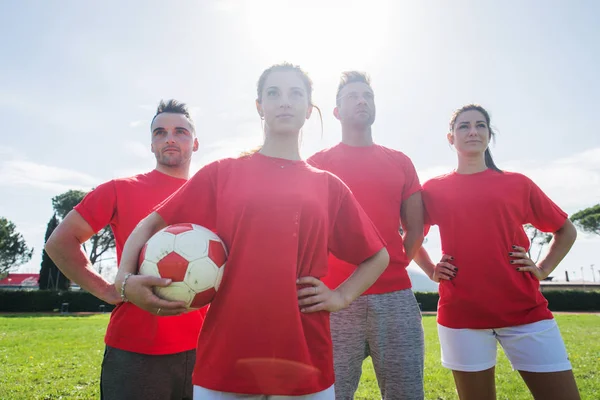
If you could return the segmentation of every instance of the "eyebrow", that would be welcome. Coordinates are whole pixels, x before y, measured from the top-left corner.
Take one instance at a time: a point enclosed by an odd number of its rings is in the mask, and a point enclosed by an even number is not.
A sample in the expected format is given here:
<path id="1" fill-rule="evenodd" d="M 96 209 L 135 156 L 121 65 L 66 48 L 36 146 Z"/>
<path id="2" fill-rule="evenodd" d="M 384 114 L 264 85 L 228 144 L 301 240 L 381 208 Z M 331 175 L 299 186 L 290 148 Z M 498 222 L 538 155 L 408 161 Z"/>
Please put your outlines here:
<path id="1" fill-rule="evenodd" d="M 487 123 L 487 122 L 483 120 L 479 120 L 474 123 Z M 463 122 L 459 122 L 459 124 L 466 124 L 471 122 L 468 121 L 461 121 Z"/>
<path id="2" fill-rule="evenodd" d="M 267 87 L 266 90 L 273 89 L 281 90 L 280 89 L 278 86 L 269 86 L 271 87 Z M 291 89 L 297 89 L 303 91 L 305 91 L 304 88 L 300 87 L 291 87 Z"/>
<path id="3" fill-rule="evenodd" d="M 163 127 L 157 127 L 151 132 L 156 133 L 158 131 L 163 130 L 167 130 Z M 188 132 L 189 132 L 189 129 L 184 127 L 178 126 L 174 128 L 177 129 L 184 130 Z"/>

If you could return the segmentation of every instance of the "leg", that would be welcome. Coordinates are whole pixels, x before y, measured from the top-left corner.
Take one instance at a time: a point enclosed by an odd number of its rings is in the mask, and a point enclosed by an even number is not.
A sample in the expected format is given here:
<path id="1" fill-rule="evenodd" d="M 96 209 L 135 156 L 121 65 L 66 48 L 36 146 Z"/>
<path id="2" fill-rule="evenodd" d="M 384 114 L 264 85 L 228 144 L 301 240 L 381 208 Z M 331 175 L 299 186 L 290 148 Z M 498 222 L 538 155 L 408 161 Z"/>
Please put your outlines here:
<path id="1" fill-rule="evenodd" d="M 185 357 L 184 364 L 185 368 L 183 372 L 182 381 L 183 393 L 182 400 L 193 400 L 193 392 L 192 375 L 195 364 L 196 354 L 196 350 L 191 350 L 183 353 L 184 359 Z"/>
<path id="2" fill-rule="evenodd" d="M 495 379 L 495 367 L 482 371 L 475 372 L 453 371 L 453 376 L 460 400 L 496 400 Z"/>
<path id="3" fill-rule="evenodd" d="M 535 400 L 579 400 L 580 396 L 572 370 L 565 371 L 544 373 L 527 372 L 525 371 L 519 371 Z"/>
<path id="4" fill-rule="evenodd" d="M 186 352 L 169 355 L 147 355 L 125 351 L 107 346 L 102 366 L 101 379 L 101 387 L 102 399 L 107 400 L 135 399 L 150 398 L 160 400 L 180 400 L 184 398 L 184 388 L 186 365 Z"/>
<path id="5" fill-rule="evenodd" d="M 452 370 L 460 400 L 492 400 L 496 399 L 495 386 L 495 370 L 497 346 L 496 335 L 491 329 L 456 329 L 448 328 L 438 324 L 438 332 L 441 348 L 443 366 Z"/>
<path id="6" fill-rule="evenodd" d="M 568 400 L 580 398 L 578 390 L 564 344 L 555 320 L 551 319 L 513 327 L 502 328 L 497 330 L 499 340 L 514 369 L 518 370 L 535 399 Z"/>
<path id="7" fill-rule="evenodd" d="M 424 400 L 423 378 L 424 360 L 424 338 L 421 315 L 417 302 L 412 291 L 408 289 L 389 293 L 364 296 L 368 298 L 367 339 L 382 398 L 386 400 Z"/>
<path id="8" fill-rule="evenodd" d="M 359 383 L 362 370 L 362 364 L 367 355 L 365 334 L 366 328 L 366 296 L 360 296 L 347 308 L 338 312 L 330 314 L 330 323 L 333 346 L 335 377 L 335 398 L 338 400 L 352 400 Z"/>

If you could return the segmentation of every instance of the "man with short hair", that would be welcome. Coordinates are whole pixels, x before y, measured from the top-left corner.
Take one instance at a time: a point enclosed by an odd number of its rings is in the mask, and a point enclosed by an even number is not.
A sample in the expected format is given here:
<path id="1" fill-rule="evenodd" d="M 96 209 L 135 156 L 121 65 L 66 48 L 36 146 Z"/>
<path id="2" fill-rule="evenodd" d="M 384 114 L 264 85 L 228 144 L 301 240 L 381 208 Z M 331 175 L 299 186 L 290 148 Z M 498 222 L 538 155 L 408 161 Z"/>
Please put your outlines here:
<path id="1" fill-rule="evenodd" d="M 96 272 L 80 245 L 109 224 L 115 237 L 117 257 L 119 261 L 126 240 L 136 225 L 158 205 L 184 184 L 188 180 L 192 154 L 198 150 L 198 143 L 193 122 L 186 105 L 175 100 L 160 103 L 151 124 L 151 149 L 156 159 L 156 168 L 147 173 L 109 181 L 100 185 L 92 191 L 71 211 L 50 236 L 45 247 L 47 253 L 66 276 L 92 294 L 110 304 L 117 304 L 111 315 L 105 338 L 106 345 L 101 374 L 101 397 L 108 400 L 155 399 L 159 400 L 192 399 L 191 375 L 194 367 L 197 338 L 204 319 L 205 309 L 194 311 L 177 316 L 161 317 L 159 308 L 154 315 L 123 300 L 115 289 L 114 284 L 108 282 Z M 167 286 L 171 281 L 148 276 L 156 286 Z"/>

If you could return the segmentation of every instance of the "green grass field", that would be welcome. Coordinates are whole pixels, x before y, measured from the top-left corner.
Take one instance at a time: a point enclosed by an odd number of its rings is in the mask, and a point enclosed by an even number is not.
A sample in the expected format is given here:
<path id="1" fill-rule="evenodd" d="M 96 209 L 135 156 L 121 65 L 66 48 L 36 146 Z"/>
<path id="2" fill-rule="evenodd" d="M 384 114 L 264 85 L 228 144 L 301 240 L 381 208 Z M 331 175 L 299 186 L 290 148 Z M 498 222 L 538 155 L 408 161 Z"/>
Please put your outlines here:
<path id="1" fill-rule="evenodd" d="M 103 337 L 108 319 L 107 314 L 86 316 L 54 316 L 34 315 L 0 316 L 0 400 L 30 399 L 94 399 L 99 397 L 99 377 L 103 348 Z M 600 399 L 600 315 L 558 315 L 557 319 L 568 349 L 583 399 Z M 456 399 L 451 373 L 440 366 L 435 316 L 424 316 L 424 323 L 426 340 L 425 391 L 427 399 Z M 497 368 L 498 399 L 532 399 L 517 372 L 512 371 L 503 353 L 499 350 L 499 362 Z M 363 375 L 356 399 L 378 399 L 379 392 L 370 359 L 365 361 Z"/>

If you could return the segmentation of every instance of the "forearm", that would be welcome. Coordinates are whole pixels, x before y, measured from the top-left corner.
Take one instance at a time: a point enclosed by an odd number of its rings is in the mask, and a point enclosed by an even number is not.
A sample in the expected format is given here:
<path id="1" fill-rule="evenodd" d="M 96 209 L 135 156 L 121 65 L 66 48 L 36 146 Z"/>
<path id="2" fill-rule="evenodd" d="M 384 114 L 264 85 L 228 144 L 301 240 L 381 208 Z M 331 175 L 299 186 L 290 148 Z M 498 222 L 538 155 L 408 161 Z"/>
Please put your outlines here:
<path id="1" fill-rule="evenodd" d="M 113 286 L 94 270 L 93 266 L 76 237 L 70 237 L 60 234 L 50 237 L 45 245 L 45 249 L 48 255 L 65 276 L 95 296 L 105 301 L 114 302 L 115 299 L 110 296 L 114 290 Z"/>
<path id="2" fill-rule="evenodd" d="M 550 249 L 546 256 L 538 263 L 538 267 L 543 271 L 546 276 L 550 274 L 559 264 L 568 253 L 576 239 L 577 233 L 575 228 L 568 219 L 561 229 L 554 234 L 554 237 L 550 244 Z"/>
<path id="3" fill-rule="evenodd" d="M 422 226 L 420 230 L 413 229 L 407 230 L 403 238 L 403 241 L 405 253 L 408 260 L 413 260 L 416 256 L 417 252 L 421 246 L 424 239 Z"/>
<path id="4" fill-rule="evenodd" d="M 415 255 L 414 260 L 417 264 L 425 273 L 430 279 L 433 279 L 433 275 L 435 266 L 434 262 L 431 259 L 424 247 L 420 246 L 417 250 Z"/>
<path id="5" fill-rule="evenodd" d="M 130 273 L 136 273 L 139 254 L 144 245 L 152 236 L 155 233 L 166 226 L 166 223 L 158 213 L 154 212 L 139 223 L 129 236 L 124 246 L 120 262 L 119 269 L 115 282 L 117 289 L 120 290 L 123 281 L 126 275 Z"/>
<path id="6" fill-rule="evenodd" d="M 353 274 L 335 290 L 340 293 L 346 304 L 348 305 L 368 289 L 379 277 L 383 272 L 389 263 L 389 255 L 386 249 L 384 247 L 383 249 L 359 265 L 358 266 Z"/>

